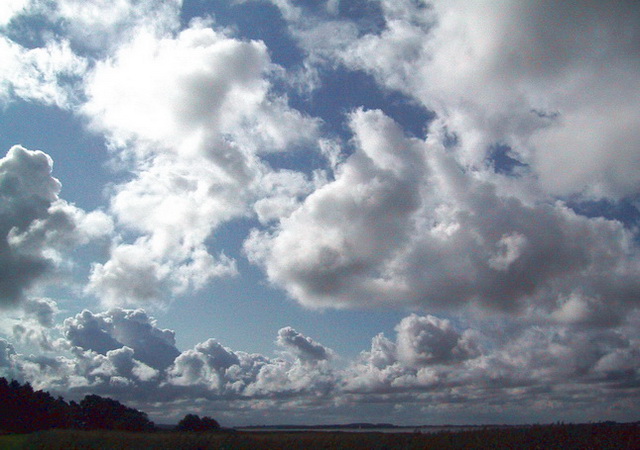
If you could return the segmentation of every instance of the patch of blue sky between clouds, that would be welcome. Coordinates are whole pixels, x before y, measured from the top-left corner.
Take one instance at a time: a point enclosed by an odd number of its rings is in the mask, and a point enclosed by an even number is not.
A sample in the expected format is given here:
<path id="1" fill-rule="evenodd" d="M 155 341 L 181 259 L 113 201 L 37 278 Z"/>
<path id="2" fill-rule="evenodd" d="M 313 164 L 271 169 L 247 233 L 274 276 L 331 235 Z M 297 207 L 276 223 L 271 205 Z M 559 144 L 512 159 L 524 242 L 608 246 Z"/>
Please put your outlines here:
<path id="1" fill-rule="evenodd" d="M 104 190 L 108 184 L 115 182 L 113 172 L 106 166 L 109 158 L 103 138 L 88 132 L 82 119 L 70 112 L 55 107 L 41 105 L 37 103 L 18 100 L 0 109 L 0 144 L 3 154 L 14 145 L 21 145 L 29 149 L 42 150 L 53 158 L 53 176 L 59 179 L 62 184 L 61 197 L 86 210 L 91 210 L 104 206 L 106 200 Z"/>
<path id="2" fill-rule="evenodd" d="M 8 38 L 26 48 L 31 49 L 42 47 L 46 45 L 47 37 L 51 37 L 58 33 L 62 30 L 59 23 L 53 25 L 49 19 L 43 12 L 35 12 L 25 15 L 20 15 L 16 17 L 8 24 L 4 33 Z"/>
<path id="3" fill-rule="evenodd" d="M 321 118 L 325 121 L 328 130 L 337 131 L 342 139 L 347 140 L 351 137 L 351 130 L 347 127 L 346 120 L 349 113 L 358 108 L 369 109 L 379 109 L 398 123 L 408 135 L 424 139 L 429 122 L 434 119 L 434 114 L 400 93 L 391 91 L 383 91 L 371 76 L 361 71 L 354 71 L 338 65 L 335 69 L 327 69 L 321 70 L 321 86 L 311 94 L 309 98 L 292 95 L 290 101 L 291 105 L 310 114 Z"/>
<path id="4" fill-rule="evenodd" d="M 528 167 L 527 165 L 513 157 L 512 149 L 508 145 L 498 144 L 491 148 L 489 159 L 493 166 L 496 173 L 507 175 L 516 176 Z"/>
<path id="5" fill-rule="evenodd" d="M 602 217 L 611 220 L 617 220 L 621 222 L 628 228 L 636 231 L 636 240 L 640 240 L 640 235 L 637 229 L 640 219 L 640 198 L 637 197 L 633 198 L 624 198 L 617 201 L 612 201 L 607 199 L 589 200 L 574 198 L 567 200 L 567 205 L 577 213 L 584 216 L 593 218 Z"/>
<path id="6" fill-rule="evenodd" d="M 181 20 L 183 28 L 187 26 L 192 19 L 200 19 L 208 17 L 213 19 L 214 27 L 220 27 L 227 28 L 240 38 L 248 40 L 262 40 L 267 46 L 272 62 L 286 68 L 302 64 L 304 56 L 286 30 L 286 24 L 277 8 L 272 4 L 261 1 L 252 1 L 240 2 L 220 0 L 185 0 L 181 12 Z"/>

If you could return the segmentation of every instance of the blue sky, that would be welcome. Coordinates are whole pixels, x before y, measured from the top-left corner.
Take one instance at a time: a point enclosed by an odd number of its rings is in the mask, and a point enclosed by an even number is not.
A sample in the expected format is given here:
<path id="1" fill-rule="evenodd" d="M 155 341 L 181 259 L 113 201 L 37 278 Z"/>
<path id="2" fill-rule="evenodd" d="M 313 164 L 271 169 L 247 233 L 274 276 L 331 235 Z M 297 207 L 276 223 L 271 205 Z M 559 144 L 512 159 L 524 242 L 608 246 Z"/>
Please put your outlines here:
<path id="1" fill-rule="evenodd" d="M 634 2 L 566 4 L 557 3 L 388 0 L 269 1 L 11 0 L 0 7 L 0 198 L 0 374 L 73 399 L 91 393 L 111 396 L 147 412 L 158 422 L 171 422 L 190 412 L 211 415 L 224 424 L 386 422 L 397 424 L 638 420 L 640 257 L 638 242 L 640 59 L 639 7 Z"/>

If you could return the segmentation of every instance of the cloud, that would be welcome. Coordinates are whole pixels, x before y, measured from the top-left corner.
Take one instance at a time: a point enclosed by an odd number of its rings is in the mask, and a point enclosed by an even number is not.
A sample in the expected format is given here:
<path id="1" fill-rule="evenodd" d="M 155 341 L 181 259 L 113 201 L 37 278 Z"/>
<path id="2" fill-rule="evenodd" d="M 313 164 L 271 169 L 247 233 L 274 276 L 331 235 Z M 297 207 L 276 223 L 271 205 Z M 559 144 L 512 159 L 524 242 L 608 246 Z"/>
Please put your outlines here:
<path id="1" fill-rule="evenodd" d="M 112 1 L 98 0 L 90 2 L 84 2 L 80 0 L 59 0 L 52 2 L 45 0 L 6 0 L 0 10 L 0 26 L 5 26 L 11 35 L 18 39 L 35 40 L 48 35 L 51 28 L 55 28 L 56 34 L 70 41 L 73 47 L 81 53 L 91 53 L 102 56 L 128 40 L 140 30 L 156 33 L 160 35 L 173 31 L 179 27 L 179 16 L 182 0 L 172 0 L 160 3 L 147 0 L 116 0 Z M 44 26 L 44 29 L 32 28 L 31 33 L 25 36 L 23 24 L 35 21 Z"/>
<path id="2" fill-rule="evenodd" d="M 183 0 L 171 0 L 159 3 L 151 0 L 121 0 L 109 1 L 101 0 L 89 2 L 78 0 L 60 0 L 52 5 L 41 5 L 51 17 L 59 20 L 63 28 L 70 36 L 78 47 L 103 52 L 107 49 L 116 48 L 118 44 L 129 39 L 141 30 L 152 31 L 161 35 L 179 28 L 179 12 Z"/>
<path id="3" fill-rule="evenodd" d="M 383 278 L 373 279 L 369 277 L 376 272 L 376 263 L 389 257 L 397 246 L 401 246 L 406 238 L 407 223 L 400 218 L 410 214 L 419 204 L 418 192 L 411 185 L 424 167 L 418 141 L 405 140 L 399 127 L 379 111 L 368 112 L 358 111 L 352 115 L 352 127 L 356 133 L 356 142 L 361 143 L 363 151 L 353 155 L 337 169 L 335 180 L 322 186 L 306 198 L 302 205 L 287 218 L 282 219 L 281 228 L 272 234 L 256 231 L 247 241 L 245 247 L 251 260 L 265 264 L 267 273 L 272 281 L 289 280 L 283 283 L 294 298 L 309 306 L 326 305 L 340 306 L 341 302 L 359 304 L 362 297 L 342 294 L 348 291 L 367 290 L 371 293 L 377 288 L 392 290 Z M 369 301 L 375 303 L 379 296 L 373 295 Z"/>
<path id="4" fill-rule="evenodd" d="M 467 359 L 473 356 L 477 356 L 478 352 L 469 336 L 463 336 L 454 329 L 448 320 L 443 320 L 430 315 L 422 317 L 412 314 L 401 321 L 396 328 L 398 334 L 397 349 L 399 359 L 409 366 L 439 364 L 446 364 Z"/>
<path id="5" fill-rule="evenodd" d="M 453 375 L 460 376 L 474 361 L 484 356 L 481 347 L 488 339 L 472 329 L 467 329 L 462 332 L 454 328 L 450 321 L 430 315 L 422 316 L 411 314 L 400 321 L 396 328 L 396 340 L 392 341 L 380 334 L 373 338 L 370 350 L 362 352 L 358 361 L 351 364 L 342 376 L 344 391 L 348 393 L 402 393 L 408 390 L 419 392 L 423 391 L 430 392 L 437 387 L 445 391 L 457 385 Z"/>
<path id="6" fill-rule="evenodd" d="M 139 361 L 134 358 L 134 351 L 130 348 L 125 346 L 118 349 L 108 351 L 101 367 L 93 371 L 94 374 L 102 374 L 114 377 L 118 377 L 119 382 L 128 384 L 128 381 L 119 381 L 126 380 L 136 379 L 142 381 L 148 381 L 154 378 L 158 375 L 158 371 Z"/>
<path id="7" fill-rule="evenodd" d="M 22 302 L 22 317 L 14 322 L 12 332 L 15 342 L 32 346 L 39 349 L 44 352 L 50 352 L 54 350 L 54 345 L 52 335 L 52 331 L 55 327 L 55 317 L 59 312 L 57 304 L 54 300 L 47 298 L 28 298 Z"/>
<path id="8" fill-rule="evenodd" d="M 275 0 L 306 58 L 292 73 L 272 63 L 265 42 L 238 38 L 211 19 L 194 21 L 180 30 L 180 3 L 143 0 L 33 2 L 0 6 L 0 26 L 9 31 L 0 41 L 0 101 L 21 99 L 72 110 L 107 140 L 113 164 L 125 175 L 108 188 L 108 213 L 83 211 L 59 198 L 60 184 L 51 174 L 52 161 L 45 153 L 14 146 L 0 164 L 0 306 L 22 306 L 23 315 L 13 328 L 16 347 L 0 338 L 0 371 L 56 392 L 76 396 L 90 392 L 129 399 L 159 415 L 220 411 L 250 420 L 304 409 L 325 417 L 393 417 L 407 423 L 421 417 L 466 421 L 482 417 L 535 420 L 571 413 L 578 420 L 629 417 L 637 412 L 640 272 L 636 230 L 620 221 L 580 215 L 566 205 L 573 201 L 634 198 L 638 192 L 638 8 L 634 2 L 570 4 L 543 2 L 380 1 L 367 3 L 365 18 L 354 3 L 330 1 L 308 6 Z M 418 310 L 396 324 L 394 337 L 378 334 L 356 360 L 340 368 L 338 353 L 288 326 L 277 331 L 275 356 L 245 353 L 212 338 L 181 351 L 172 330 L 164 329 L 143 309 L 121 309 L 123 305 L 164 307 L 174 298 L 201 289 L 219 277 L 237 275 L 239 263 L 218 248 L 215 231 L 240 219 L 258 220 L 243 247 L 250 261 L 263 268 L 269 281 L 307 308 L 391 307 Z M 282 88 L 317 89 L 326 73 L 340 65 L 373 75 L 378 84 L 436 113 L 426 139 L 411 138 L 385 111 L 357 109 L 346 115 L 353 139 L 343 148 L 321 134 L 321 122 L 290 107 Z M 96 313 L 86 310 L 55 326 L 57 306 L 38 289 L 70 265 L 70 250 L 105 237 L 112 238 L 109 259 L 93 262 L 87 288 L 109 311 Z M 328 168 L 311 172 L 278 169 L 273 153 L 294 152 L 300 148 L 326 156 Z M 13 25 L 38 16 L 58 34 L 21 36 Z M 512 159 L 518 170 L 501 170 L 496 148 Z M 22 346 L 38 345 L 44 355 L 28 356 L 16 352 Z"/>
<path id="9" fill-rule="evenodd" d="M 191 385 L 204 384 L 206 388 L 221 391 L 226 387 L 224 383 L 224 377 L 227 369 L 234 365 L 239 365 L 240 359 L 232 350 L 224 347 L 214 339 L 210 339 L 202 343 L 197 344 L 193 350 L 188 350 L 179 355 L 169 372 L 171 378 L 170 382 L 177 385 Z"/>
<path id="10" fill-rule="evenodd" d="M 638 142 L 637 111 L 639 35 L 635 26 L 640 10 L 634 2 L 620 2 L 611 8 L 595 1 L 584 5 L 512 1 L 500 4 L 477 2 L 430 2 L 429 7 L 421 7 L 413 2 L 390 2 L 382 1 L 386 28 L 379 34 L 371 33 L 353 41 L 347 49 L 336 54 L 350 67 L 369 71 L 383 85 L 403 92 L 433 110 L 460 139 L 460 161 L 480 168 L 491 144 L 507 143 L 521 161 L 527 163 L 539 177 L 540 185 L 548 192 L 561 195 L 583 194 L 587 196 L 616 198 L 637 193 Z"/>
<path id="11" fill-rule="evenodd" d="M 141 33 L 131 43 L 121 46 L 113 58 L 99 63 L 93 72 L 87 88 L 88 102 L 84 107 L 84 112 L 93 119 L 95 127 L 109 133 L 114 143 L 121 144 L 134 139 L 163 146 L 165 150 L 177 152 L 184 156 L 205 156 L 227 168 L 230 175 L 234 172 L 233 165 L 243 148 L 233 147 L 234 142 L 255 151 L 280 150 L 291 141 L 309 139 L 304 136 L 313 131 L 314 122 L 288 107 L 282 98 L 270 94 L 266 75 L 276 68 L 271 66 L 266 46 L 260 41 L 244 41 L 228 36 L 224 30 L 215 30 L 207 23 L 196 21 L 175 36 L 159 38 L 149 33 Z M 230 147 L 215 148 L 225 141 L 219 134 L 228 135 Z M 153 150 L 141 145 L 131 148 L 140 152 Z M 299 126 L 310 126 L 304 133 Z M 280 122 L 284 116 L 288 122 Z"/>
<path id="12" fill-rule="evenodd" d="M 168 300 L 164 292 L 176 295 L 205 286 L 212 278 L 236 274 L 235 262 L 223 254 L 213 255 L 206 244 L 213 231 L 223 223 L 251 214 L 251 204 L 260 198 L 271 183 L 278 183 L 286 194 L 297 195 L 299 178 L 273 172 L 257 156 L 261 153 L 288 150 L 290 146 L 310 141 L 316 133 L 317 122 L 288 107 L 283 99 L 271 94 L 267 76 L 272 67 L 263 42 L 235 39 L 200 22 L 195 22 L 174 37 L 157 37 L 149 33 L 141 33 L 130 43 L 121 47 L 112 59 L 98 63 L 87 84 L 88 101 L 82 109 L 95 128 L 108 136 L 111 144 L 134 175 L 132 180 L 114 188 L 110 207 L 121 227 L 139 236 L 134 241 L 113 246 L 111 260 L 94 266 L 89 289 L 101 297 L 106 305 L 162 304 Z M 134 279 L 145 280 L 135 289 L 127 289 Z M 268 215 L 263 202 L 260 208 L 263 216 Z M 282 196 L 271 201 L 287 202 Z"/>
<path id="13" fill-rule="evenodd" d="M 38 299 L 30 299 L 23 304 L 23 309 L 27 317 L 31 317 L 35 318 L 38 324 L 49 329 L 54 326 L 54 317 L 59 311 L 56 302 L 50 299 L 44 298 L 40 298 Z"/>
<path id="14" fill-rule="evenodd" d="M 44 47 L 26 48 L 8 39 L 4 36 L 0 36 L 0 56 L 4 62 L 0 71 L 0 101 L 7 102 L 17 98 L 29 101 L 34 101 L 63 108 L 68 108 L 77 101 L 77 84 L 87 70 L 87 61 L 73 52 L 68 41 L 47 41 Z"/>
<path id="15" fill-rule="evenodd" d="M 107 312 L 95 314 L 85 310 L 74 317 L 65 320 L 62 330 L 69 345 L 87 351 L 92 351 L 105 355 L 112 350 L 116 350 L 125 346 L 131 349 L 136 359 L 156 369 L 166 369 L 180 353 L 175 346 L 175 334 L 172 330 L 158 328 L 155 320 L 142 310 L 125 310 L 116 308 Z"/>
<path id="16" fill-rule="evenodd" d="M 290 327 L 286 327 L 279 330 L 278 335 L 277 344 L 291 351 L 302 360 L 307 361 L 320 361 L 328 359 L 332 352 L 328 349 L 310 338 L 303 335 Z"/>
<path id="17" fill-rule="evenodd" d="M 0 92 L 8 102 L 17 97 L 72 109 L 90 121 L 93 130 L 105 135 L 120 168 L 131 172 L 129 181 L 113 187 L 110 209 L 120 236 L 114 240 L 109 261 L 95 261 L 86 292 L 98 295 L 105 306 L 166 305 L 173 297 L 205 287 L 213 278 L 236 275 L 236 263 L 222 252 L 210 251 L 212 232 L 223 223 L 258 212 L 260 220 L 268 221 L 293 209 L 312 184 L 301 174 L 274 171 L 259 158 L 264 153 L 287 151 L 303 144 L 314 144 L 320 123 L 289 107 L 286 98 L 273 93 L 269 78 L 281 69 L 271 63 L 264 42 L 235 39 L 228 30 L 214 29 L 212 21 L 196 20 L 178 33 L 180 2 L 119 1 L 115 3 L 66 0 L 57 3 L 35 2 L 30 9 L 11 9 L 24 21 L 36 17 L 59 24 L 59 40 L 42 35 L 43 45 L 36 38 L 29 49 L 18 43 L 23 41 L 18 29 L 11 35 L 16 41 L 2 37 L 0 52 L 5 54 L 4 72 L 0 72 Z M 58 204 L 59 211 L 25 234 L 12 236 L 14 245 L 37 252 L 39 241 L 50 226 L 72 227 L 64 224 L 69 215 L 82 213 L 67 204 Z M 92 213 L 82 220 L 106 231 L 108 219 Z M 51 259 L 64 259 L 52 244 L 48 254 Z M 277 184 L 278 196 L 270 189 Z"/>
<path id="18" fill-rule="evenodd" d="M 31 0 L 8 0 L 0 6 L 0 26 L 6 26 L 10 23 L 12 19 L 23 11 L 29 4 Z"/>
<path id="19" fill-rule="evenodd" d="M 53 162 L 48 155 L 40 151 L 33 151 L 14 145 L 0 162 L 0 195 L 2 202 L 0 209 L 0 246 L 2 250 L 0 260 L 0 305 L 4 306 L 15 305 L 25 300 L 28 290 L 62 264 L 68 260 L 68 253 L 71 249 L 110 234 L 112 230 L 112 222 L 104 213 L 97 211 L 87 213 L 57 197 L 62 185 L 51 174 Z"/>
<path id="20" fill-rule="evenodd" d="M 0 56 L 4 63 L 0 71 L 0 101 L 9 102 L 18 99 L 33 101 L 66 109 L 76 108 L 82 103 L 84 79 L 92 65 L 101 58 L 107 57 L 121 45 L 141 33 L 163 36 L 179 27 L 180 0 L 173 0 L 159 3 L 148 0 L 91 1 L 63 0 L 52 2 L 44 0 L 6 0 L 0 8 L 0 26 L 5 27 L 5 33 L 0 38 Z M 42 29 L 35 27 L 25 34 L 25 24 L 30 25 L 37 22 Z"/>
<path id="21" fill-rule="evenodd" d="M 636 340 L 618 330 L 582 331 L 562 326 L 542 325 L 518 322 L 519 331 L 513 331 L 513 323 L 493 323 L 493 330 L 484 323 L 485 334 L 469 328 L 461 332 L 440 318 L 413 315 L 403 319 L 396 328 L 397 334 L 395 343 L 380 334 L 373 339 L 371 348 L 341 374 L 342 394 L 346 401 L 355 403 L 376 401 L 405 407 L 415 415 L 416 408 L 429 417 L 465 417 L 465 410 L 473 410 L 466 420 L 476 420 L 485 415 L 517 421 L 523 406 L 528 408 L 527 417 L 547 417 L 551 414 L 566 414 L 569 410 L 579 411 L 580 420 L 591 417 L 613 416 L 616 408 L 632 407 L 624 396 L 631 395 L 638 381 L 637 368 L 628 364 L 637 350 Z M 403 358 L 398 351 L 407 339 L 406 332 L 412 339 L 409 354 L 422 356 L 428 353 L 415 353 L 422 342 L 428 342 L 427 348 L 451 349 L 456 336 L 466 336 L 465 341 L 474 344 L 462 358 Z M 440 338 L 445 334 L 453 337 L 448 341 Z M 416 327 L 420 332 L 411 332 Z"/>
<path id="22" fill-rule="evenodd" d="M 66 319 L 60 329 L 61 337 L 53 340 L 56 330 L 48 330 L 46 338 L 59 350 L 69 355 L 52 358 L 18 355 L 8 343 L 6 363 L 0 362 L 0 366 L 16 371 L 20 378 L 32 381 L 35 386 L 51 386 L 61 392 L 68 391 L 76 393 L 93 392 L 117 396 L 125 395 L 135 401 L 190 402 L 199 398 L 250 401 L 268 398 L 285 401 L 293 397 L 315 397 L 328 395 L 335 384 L 335 376 L 327 361 L 332 351 L 289 327 L 278 331 L 279 344 L 288 351 L 283 359 L 232 350 L 211 338 L 182 352 L 176 349 L 174 331 L 159 328 L 154 319 L 141 310 L 114 310 L 95 314 L 87 310 Z"/>
<path id="23" fill-rule="evenodd" d="M 397 324 L 393 340 L 379 334 L 372 339 L 370 348 L 342 369 L 333 365 L 340 358 L 327 358 L 334 352 L 288 326 L 279 330 L 277 344 L 290 352 L 276 358 L 230 349 L 215 339 L 209 339 L 181 352 L 175 349 L 173 331 L 159 329 L 153 318 L 141 310 L 114 310 L 96 314 L 87 311 L 65 320 L 61 337 L 55 345 L 72 350 L 68 356 L 26 356 L 17 353 L 8 342 L 0 340 L 0 371 L 30 382 L 35 386 L 77 396 L 90 392 L 125 399 L 143 410 L 156 412 L 158 417 L 179 416 L 193 410 L 227 415 L 232 420 L 255 420 L 267 411 L 273 414 L 303 407 L 316 411 L 324 410 L 328 417 L 349 417 L 354 408 L 360 411 L 360 417 L 386 417 L 406 423 L 415 423 L 415 406 L 427 418 L 435 420 L 443 414 L 458 421 L 470 420 L 464 411 L 470 408 L 477 414 L 516 422 L 523 405 L 530 409 L 528 417 L 547 417 L 569 411 L 574 420 L 588 420 L 593 417 L 623 417 L 615 408 L 630 414 L 638 409 L 628 401 L 636 398 L 640 374 L 637 356 L 640 350 L 637 328 L 633 325 L 603 329 L 579 329 L 571 325 L 543 324 L 522 320 L 515 325 L 508 321 L 476 322 L 484 329 L 455 325 L 456 321 L 430 315 L 408 315 Z M 399 405 L 412 405 L 407 416 Z"/>
<path id="24" fill-rule="evenodd" d="M 249 354 L 224 347 L 216 340 L 210 339 L 181 354 L 168 372 L 170 385 L 179 386 L 189 391 L 191 396 L 208 398 L 251 399 L 260 399 L 264 398 L 285 399 L 293 396 L 318 395 L 326 395 L 334 386 L 334 376 L 326 361 L 331 353 L 327 348 L 289 327 L 285 327 L 278 332 L 277 344 L 289 350 L 291 358 L 270 358 L 257 354 Z"/>
<path id="25" fill-rule="evenodd" d="M 638 129 L 638 51 L 640 39 L 636 24 L 640 16 L 640 9 L 635 2 L 617 2 L 614 7 L 597 2 L 584 4 L 530 3 L 517 0 L 499 3 L 436 0 L 427 2 L 381 0 L 374 3 L 378 9 L 374 22 L 381 25 L 372 28 L 351 18 L 343 11 L 337 16 L 327 17 L 317 9 L 296 7 L 291 2 L 273 1 L 289 24 L 290 32 L 307 54 L 304 64 L 312 72 L 341 63 L 353 70 L 363 70 L 374 76 L 382 87 L 405 94 L 436 113 L 439 119 L 458 140 L 457 157 L 466 168 L 483 169 L 494 145 L 510 145 L 513 156 L 535 173 L 540 187 L 552 195 L 618 199 L 636 194 L 639 188 L 637 147 L 640 140 Z M 352 31 L 326 33 L 326 27 Z"/>
<path id="26" fill-rule="evenodd" d="M 413 304 L 434 311 L 453 311 L 469 307 L 514 313 L 528 310 L 547 315 L 564 307 L 567 298 L 577 291 L 603 306 L 591 310 L 610 313 L 599 317 L 602 322 L 609 321 L 634 308 L 640 287 L 636 281 L 640 267 L 632 233 L 617 221 L 579 216 L 559 202 L 553 203 L 546 198 L 530 199 L 495 178 L 466 171 L 443 145 L 437 131 L 424 141 L 405 137 L 398 125 L 380 111 L 355 111 L 350 118 L 356 146 L 355 152 L 336 168 L 335 178 L 306 197 L 299 207 L 270 230 L 253 232 L 244 245 L 250 260 L 262 265 L 273 283 L 286 289 L 292 298 L 310 307 L 342 307 Z"/>
<path id="27" fill-rule="evenodd" d="M 259 183 L 260 198 L 254 203 L 253 208 L 257 215 L 258 220 L 265 225 L 273 221 L 276 221 L 288 216 L 299 207 L 301 200 L 309 194 L 319 186 L 325 182 L 324 178 L 317 177 L 312 181 L 302 173 L 293 171 L 283 170 L 266 173 L 260 178 Z"/>
<path id="28" fill-rule="evenodd" d="M 15 355 L 15 351 L 12 345 L 7 341 L 3 339 L 0 339 L 0 366 L 4 369 L 12 366 L 13 364 L 12 360 L 12 356 Z"/>

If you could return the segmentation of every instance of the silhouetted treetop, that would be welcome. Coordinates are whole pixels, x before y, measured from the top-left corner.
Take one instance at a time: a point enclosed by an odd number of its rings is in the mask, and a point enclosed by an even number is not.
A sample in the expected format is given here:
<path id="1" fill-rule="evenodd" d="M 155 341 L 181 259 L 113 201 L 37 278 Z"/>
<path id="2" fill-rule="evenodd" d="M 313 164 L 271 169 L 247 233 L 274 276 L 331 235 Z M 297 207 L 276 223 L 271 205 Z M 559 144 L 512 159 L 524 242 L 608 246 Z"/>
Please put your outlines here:
<path id="1" fill-rule="evenodd" d="M 127 407 L 115 400 L 94 395 L 87 395 L 79 404 L 73 401 L 68 404 L 60 396 L 56 399 L 48 393 L 40 390 L 34 391 L 29 383 L 21 384 L 15 380 L 9 382 L 4 378 L 0 378 L 0 431 L 24 433 L 54 428 L 109 429 L 132 431 L 148 431 L 153 430 L 155 426 L 148 418 L 146 414 L 135 409 Z"/>
<path id="2" fill-rule="evenodd" d="M 127 407 L 115 400 L 108 398 L 104 398 L 97 395 L 87 395 L 80 403 L 80 407 L 82 418 L 82 427 L 86 429 L 107 429 L 127 431 L 149 431 L 154 428 L 154 424 L 150 421 L 145 413 L 132 408 Z"/>
<path id="3" fill-rule="evenodd" d="M 193 431 L 197 432 L 216 431 L 220 429 L 219 423 L 214 419 L 207 416 L 201 418 L 197 415 L 193 414 L 188 414 L 178 423 L 177 428 L 178 431 Z"/>

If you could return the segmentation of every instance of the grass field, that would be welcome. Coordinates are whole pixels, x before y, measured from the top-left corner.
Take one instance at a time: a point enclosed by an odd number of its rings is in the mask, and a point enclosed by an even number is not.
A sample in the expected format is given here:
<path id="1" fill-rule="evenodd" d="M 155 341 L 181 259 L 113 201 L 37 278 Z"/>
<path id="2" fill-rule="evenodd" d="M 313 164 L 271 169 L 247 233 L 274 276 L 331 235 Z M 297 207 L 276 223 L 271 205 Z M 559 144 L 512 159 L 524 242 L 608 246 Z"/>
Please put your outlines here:
<path id="1" fill-rule="evenodd" d="M 10 450 L 26 448 L 25 445 L 26 440 L 29 438 L 29 435 L 4 435 L 0 437 L 0 449 L 5 450 Z"/>
<path id="2" fill-rule="evenodd" d="M 496 428 L 480 430 L 426 434 L 414 433 L 390 433 L 368 432 L 363 433 L 307 431 L 301 432 L 243 432 L 193 433 L 160 432 L 152 433 L 133 433 L 102 431 L 53 430 L 23 435 L 0 435 L 0 449 L 226 449 L 351 449 L 355 448 L 370 449 L 458 449 L 463 448 L 484 449 L 516 448 L 573 449 L 640 449 L 640 425 L 603 426 L 599 425 L 548 425 L 546 426 Z"/>

